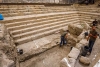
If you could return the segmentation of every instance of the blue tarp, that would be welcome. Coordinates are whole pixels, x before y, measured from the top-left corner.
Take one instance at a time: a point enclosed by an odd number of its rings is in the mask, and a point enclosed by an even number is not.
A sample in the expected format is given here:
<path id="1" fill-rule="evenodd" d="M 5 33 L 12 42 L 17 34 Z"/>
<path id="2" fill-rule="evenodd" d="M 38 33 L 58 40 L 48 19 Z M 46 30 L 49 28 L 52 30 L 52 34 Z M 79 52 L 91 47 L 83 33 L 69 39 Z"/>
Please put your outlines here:
<path id="1" fill-rule="evenodd" d="M 4 20 L 4 18 L 2 14 L 0 14 L 0 20 Z"/>

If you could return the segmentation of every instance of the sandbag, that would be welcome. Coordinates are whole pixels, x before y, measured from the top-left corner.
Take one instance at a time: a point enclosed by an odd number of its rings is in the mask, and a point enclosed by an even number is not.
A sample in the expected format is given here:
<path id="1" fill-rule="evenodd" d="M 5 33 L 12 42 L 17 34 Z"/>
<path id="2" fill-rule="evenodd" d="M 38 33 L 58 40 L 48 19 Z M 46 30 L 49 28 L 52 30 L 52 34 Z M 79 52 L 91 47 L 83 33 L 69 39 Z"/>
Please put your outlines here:
<path id="1" fill-rule="evenodd" d="M 90 63 L 90 59 L 86 57 L 82 56 L 79 58 L 79 60 L 80 62 L 86 65 L 89 65 Z"/>
<path id="2" fill-rule="evenodd" d="M 73 58 L 68 58 L 66 57 L 62 59 L 60 63 L 60 67 L 74 67 L 75 65 L 76 60 Z"/>
<path id="3" fill-rule="evenodd" d="M 77 59 L 78 55 L 79 57 L 80 50 L 74 47 L 73 47 L 69 54 L 68 55 L 69 58 L 72 58 Z"/>

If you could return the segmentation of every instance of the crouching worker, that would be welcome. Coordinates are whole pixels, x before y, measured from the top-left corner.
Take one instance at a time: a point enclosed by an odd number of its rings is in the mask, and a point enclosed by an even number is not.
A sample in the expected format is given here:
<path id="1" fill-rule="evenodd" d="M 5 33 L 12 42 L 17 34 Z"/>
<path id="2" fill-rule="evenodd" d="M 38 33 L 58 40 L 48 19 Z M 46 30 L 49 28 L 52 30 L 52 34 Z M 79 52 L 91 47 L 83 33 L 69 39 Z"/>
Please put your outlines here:
<path id="1" fill-rule="evenodd" d="M 69 30 L 65 31 L 67 32 L 63 32 L 61 35 L 61 37 L 60 48 L 62 45 L 66 45 L 67 43 L 67 39 L 69 32 Z"/>
<path id="2" fill-rule="evenodd" d="M 88 41 L 89 39 L 89 45 L 88 43 L 89 49 L 88 55 L 89 54 L 91 54 L 92 49 L 95 42 L 98 35 L 95 29 L 95 26 L 93 26 L 91 30 L 87 39 Z"/>
<path id="3" fill-rule="evenodd" d="M 93 26 L 97 26 L 98 24 L 98 23 L 97 19 L 96 19 L 92 22 Z"/>

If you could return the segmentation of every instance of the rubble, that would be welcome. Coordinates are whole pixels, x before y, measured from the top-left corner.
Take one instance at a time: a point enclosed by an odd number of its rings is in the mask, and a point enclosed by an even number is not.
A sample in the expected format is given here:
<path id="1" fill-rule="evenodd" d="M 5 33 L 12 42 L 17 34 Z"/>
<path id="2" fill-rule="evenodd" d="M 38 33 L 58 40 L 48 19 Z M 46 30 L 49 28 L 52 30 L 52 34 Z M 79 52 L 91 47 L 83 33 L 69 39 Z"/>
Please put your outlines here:
<path id="1" fill-rule="evenodd" d="M 84 46 L 80 43 L 77 43 L 75 47 L 80 50 L 81 50 L 81 47 Z"/>
<path id="2" fill-rule="evenodd" d="M 6 55 L 4 55 L 6 54 L 0 51 L 0 67 L 15 67 L 15 64 L 13 60 L 8 59 Z"/>
<path id="3" fill-rule="evenodd" d="M 79 58 L 79 60 L 80 62 L 86 65 L 89 65 L 90 63 L 90 59 L 86 57 L 82 56 Z"/>
<path id="4" fill-rule="evenodd" d="M 83 31 L 83 27 L 81 25 L 73 24 L 69 24 L 68 27 L 68 29 L 71 34 L 79 36 L 82 32 Z"/>
<path id="5" fill-rule="evenodd" d="M 72 44 L 70 45 L 74 47 L 76 45 L 77 41 L 77 40 L 74 36 L 70 35 L 68 35 L 67 39 L 69 44 Z"/>
<path id="6" fill-rule="evenodd" d="M 89 30 L 90 28 L 89 24 L 88 24 L 85 22 L 79 24 L 86 30 Z"/>

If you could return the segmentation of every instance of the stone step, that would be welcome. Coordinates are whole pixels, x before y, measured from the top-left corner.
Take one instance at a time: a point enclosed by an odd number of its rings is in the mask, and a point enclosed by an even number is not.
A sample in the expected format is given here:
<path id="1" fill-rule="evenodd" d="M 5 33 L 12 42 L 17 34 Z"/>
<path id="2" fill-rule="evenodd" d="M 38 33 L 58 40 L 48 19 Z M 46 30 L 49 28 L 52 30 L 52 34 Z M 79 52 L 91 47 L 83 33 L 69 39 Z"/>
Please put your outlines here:
<path id="1" fill-rule="evenodd" d="M 9 22 L 5 24 L 7 27 L 7 28 L 10 27 L 14 26 L 23 25 L 23 21 L 25 25 L 26 24 L 37 22 L 40 22 L 45 20 L 49 20 L 62 17 L 68 17 L 66 16 L 71 17 L 70 15 L 55 15 L 53 16 L 49 15 L 51 16 L 47 16 L 37 17 L 29 18 L 29 19 L 25 21 L 24 19 L 21 19 L 21 22 L 19 19 L 19 22 L 14 22 L 10 23 L 12 22 L 9 23 Z"/>
<path id="2" fill-rule="evenodd" d="M 47 20 L 50 19 L 62 17 L 62 14 L 61 16 L 59 15 L 60 16 L 56 15 L 54 16 L 44 16 L 36 18 L 33 18 L 35 17 L 28 19 L 30 20 L 27 20 L 27 23 L 29 23 L 29 22 L 34 20 L 34 22 L 37 21 Z M 6 23 L 7 28 L 8 27 L 10 27 L 14 26 L 14 23 L 16 25 L 17 24 L 22 25 L 19 23 L 23 23 L 24 22 L 25 24 L 26 21 L 24 21 L 24 18 L 22 22 L 18 22 Z M 11 24 L 12 26 L 10 26 Z"/>
<path id="3" fill-rule="evenodd" d="M 50 21 L 50 23 L 54 21 L 57 21 L 67 19 L 73 19 L 71 18 L 73 17 L 60 17 L 58 18 L 53 18 L 51 19 L 52 18 L 48 19 L 41 20 L 40 18 L 41 21 L 38 20 L 34 21 L 36 20 L 28 21 L 28 23 L 26 25 L 24 22 L 23 26 L 21 23 L 18 27 L 18 25 L 16 26 L 12 25 L 11 27 L 7 27 L 7 29 L 11 31 L 16 30 L 23 28 L 26 28 L 38 25 L 39 25 L 43 24 L 41 25 L 49 23 Z M 72 18 L 78 18 L 77 17 L 76 15 L 75 17 Z M 23 23 L 23 22 L 22 21 L 22 23 Z M 30 22 L 30 23 L 29 24 L 29 22 Z M 31 24 L 31 22 L 32 22 L 32 23 Z"/>
<path id="4" fill-rule="evenodd" d="M 30 36 L 26 37 L 26 36 L 22 38 L 15 40 L 15 43 L 22 44 L 33 40 L 37 39 L 41 37 L 43 37 L 50 34 L 54 33 L 54 32 L 64 28 L 68 29 L 66 27 L 66 26 L 71 23 L 76 23 L 80 21 L 75 21 L 67 23 L 66 23 L 54 26 L 50 27 L 47 27 L 43 29 L 41 29 L 35 31 L 39 33 L 33 34 Z M 63 20 L 63 22 L 64 22 L 64 21 Z M 34 32 L 34 31 L 33 30 L 33 32 Z M 25 32 L 25 34 L 26 34 L 26 33 Z"/>
<path id="5" fill-rule="evenodd" d="M 80 18 L 81 21 L 85 21 L 93 23 L 91 22 L 94 21 L 94 19 L 88 19 Z"/>
<path id="6" fill-rule="evenodd" d="M 13 8 L 9 8 L 7 11 L 7 12 L 3 12 L 3 14 L 8 14 L 8 13 L 12 13 L 16 11 L 16 13 L 22 13 L 22 15 L 28 15 L 28 14 L 31 14 L 29 13 L 27 14 L 25 13 L 26 12 L 30 11 L 31 9 L 28 9 L 27 11 L 25 7 L 24 9 L 13 9 Z M 37 14 L 37 13 L 47 13 L 48 11 L 45 11 L 45 9 L 43 9 L 41 10 L 40 8 L 37 8 L 37 9 L 36 8 L 33 8 L 34 9 L 32 12 L 33 12 L 33 14 Z M 51 9 L 51 12 L 53 11 L 53 12 L 61 12 L 61 11 L 66 11 L 65 7 L 63 10 L 61 7 L 60 9 L 57 8 L 57 9 Z M 3 9 L 4 11 L 6 11 L 6 10 Z M 18 15 L 15 15 L 15 16 L 18 16 L 19 14 Z M 11 16 L 14 16 L 14 15 L 11 15 Z M 11 12 L 8 12 L 11 11 Z M 46 9 L 47 10 L 47 9 Z M 62 10 L 61 9 L 62 9 Z M 10 16 L 10 15 L 9 16 Z"/>
<path id="7" fill-rule="evenodd" d="M 28 15 L 20 16 L 8 17 L 4 17 L 6 18 L 2 21 L 0 22 L 3 23 L 9 23 L 22 21 L 25 20 L 23 21 L 29 20 L 35 18 L 44 17 L 57 15 L 61 15 L 64 14 L 62 15 L 67 14 L 67 15 L 70 14 L 76 14 L 76 11 L 71 11 L 69 12 L 60 12 L 52 13 L 40 14 L 36 14 Z"/>
<path id="8" fill-rule="evenodd" d="M 26 28 L 24 28 L 17 30 L 11 31 L 12 36 L 13 35 L 16 35 L 27 32 L 35 30 L 39 30 L 37 29 L 42 28 L 56 25 L 61 24 L 60 21 L 63 21 L 67 19 L 65 18 L 61 18 L 63 19 L 58 19 L 49 21 L 45 21 L 47 22 L 45 23 L 34 25 L 30 27 L 30 26 Z M 74 20 L 78 20 L 80 18 L 76 18 L 74 19 L 70 19 L 67 21 L 66 22 L 70 22 Z M 62 24 L 65 23 L 65 22 L 62 22 Z"/>
<path id="9" fill-rule="evenodd" d="M 7 18 L 7 21 L 9 20 L 9 22 L 5 22 L 6 24 L 9 24 L 9 23 L 15 22 L 13 21 L 11 22 L 11 20 L 15 19 L 14 20 L 16 20 L 16 23 L 18 21 L 19 22 L 19 21 L 32 20 L 32 19 L 44 18 L 45 17 L 45 18 L 51 16 L 51 15 L 50 15 L 49 14 L 47 15 L 47 14 L 45 14 L 43 15 L 43 14 L 38 14 L 38 15 L 25 15 L 25 16 L 18 16 L 14 18 L 14 17 L 11 17 L 9 19 Z M 52 16 L 57 16 L 57 14 L 56 15 L 52 15 Z M 64 15 L 64 14 L 60 14 L 60 15 Z M 13 19 L 10 19 L 13 18 Z M 59 15 L 59 14 L 58 15 Z M 38 16 L 38 17 L 37 17 Z M 6 20 L 5 21 L 6 21 Z"/>
<path id="10" fill-rule="evenodd" d="M 53 29 L 56 27 L 57 25 L 57 27 L 61 25 L 62 26 L 63 25 L 67 23 L 68 22 L 72 22 L 76 19 L 73 20 L 72 18 L 73 21 L 69 20 L 67 20 L 59 21 L 59 24 L 56 23 L 53 25 L 48 24 L 46 27 L 41 27 L 38 29 L 32 29 L 31 31 L 29 27 L 28 29 L 30 30 L 28 30 L 24 32 L 24 30 L 22 30 L 22 32 L 16 35 L 13 35 L 14 40 L 15 39 L 19 39 L 22 38 L 26 36 L 28 36 L 41 32 L 51 29 Z M 61 23 L 62 23 L 63 24 L 61 24 Z M 35 28 L 35 27 L 34 26 L 34 28 Z M 54 28 L 53 28 L 53 27 L 54 27 Z"/>

